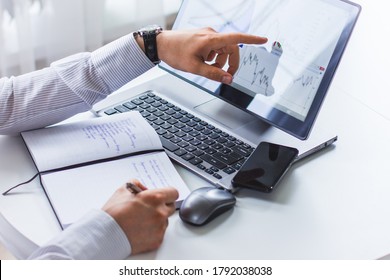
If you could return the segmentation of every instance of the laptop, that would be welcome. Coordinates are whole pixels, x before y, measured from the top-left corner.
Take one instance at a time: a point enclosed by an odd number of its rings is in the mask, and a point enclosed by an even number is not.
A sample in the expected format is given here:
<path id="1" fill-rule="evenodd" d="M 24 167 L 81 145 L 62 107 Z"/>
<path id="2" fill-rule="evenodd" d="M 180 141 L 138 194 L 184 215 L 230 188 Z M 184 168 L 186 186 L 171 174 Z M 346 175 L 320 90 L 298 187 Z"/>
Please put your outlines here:
<path id="1" fill-rule="evenodd" d="M 268 37 L 268 43 L 263 45 L 240 45 L 240 64 L 231 85 L 226 85 L 195 75 L 176 70 L 163 63 L 153 70 L 153 78 L 138 86 L 121 92 L 93 107 L 97 115 L 104 116 L 137 109 L 155 129 L 160 136 L 164 147 L 171 159 L 218 187 L 222 187 L 234 191 L 231 185 L 231 180 L 259 143 L 265 141 L 297 148 L 299 152 L 296 161 L 300 160 L 333 144 L 338 139 L 336 134 L 314 124 L 361 9 L 357 4 L 342 0 L 213 0 L 183 0 L 172 29 L 196 29 L 204 27 L 210 27 L 219 32 L 242 32 Z"/>

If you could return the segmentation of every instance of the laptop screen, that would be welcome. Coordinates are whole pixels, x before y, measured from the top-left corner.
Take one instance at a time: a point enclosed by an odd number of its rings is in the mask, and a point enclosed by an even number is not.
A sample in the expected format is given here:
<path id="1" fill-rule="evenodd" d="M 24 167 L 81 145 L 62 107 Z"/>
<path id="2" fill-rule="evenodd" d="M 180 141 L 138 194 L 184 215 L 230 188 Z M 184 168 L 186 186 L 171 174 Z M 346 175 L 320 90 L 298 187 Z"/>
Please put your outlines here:
<path id="1" fill-rule="evenodd" d="M 161 67 L 235 106 L 252 114 L 300 139 L 307 139 L 315 120 L 360 11 L 360 7 L 352 2 L 338 0 L 212 0 L 184 0 L 172 29 L 195 29 L 205 27 L 211 27 L 219 32 L 242 32 L 267 37 L 269 43 L 262 45 L 240 45 L 240 65 L 234 76 L 233 83 L 229 86 L 195 75 L 176 70 L 163 63 Z"/>

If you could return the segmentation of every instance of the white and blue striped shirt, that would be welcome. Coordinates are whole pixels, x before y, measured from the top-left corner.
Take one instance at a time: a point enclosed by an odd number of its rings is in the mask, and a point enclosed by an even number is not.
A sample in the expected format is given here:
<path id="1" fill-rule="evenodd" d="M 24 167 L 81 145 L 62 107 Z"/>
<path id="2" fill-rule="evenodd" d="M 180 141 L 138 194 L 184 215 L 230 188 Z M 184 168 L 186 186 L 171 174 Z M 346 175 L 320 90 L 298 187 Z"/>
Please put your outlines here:
<path id="1" fill-rule="evenodd" d="M 141 74 L 152 68 L 154 64 L 147 58 L 136 42 L 131 33 L 91 53 L 82 53 L 74 55 L 53 63 L 47 68 L 20 76 L 0 79 L 0 134 L 15 135 L 22 131 L 42 127 L 59 122 L 80 112 L 88 110 L 96 103 Z M 131 253 L 131 247 L 123 231 L 110 215 L 101 210 L 91 212 L 80 221 L 69 227 L 44 246 L 40 248 L 32 254 L 30 258 L 45 259 L 124 259 Z"/>
<path id="2" fill-rule="evenodd" d="M 131 34 L 117 40 L 91 53 L 82 53 L 74 55 L 53 63 L 47 68 L 20 76 L 0 79 L 0 134 L 16 134 L 22 131 L 42 127 L 56 123 L 80 112 L 89 110 L 91 106 L 136 77 L 155 66 L 144 54 Z"/>

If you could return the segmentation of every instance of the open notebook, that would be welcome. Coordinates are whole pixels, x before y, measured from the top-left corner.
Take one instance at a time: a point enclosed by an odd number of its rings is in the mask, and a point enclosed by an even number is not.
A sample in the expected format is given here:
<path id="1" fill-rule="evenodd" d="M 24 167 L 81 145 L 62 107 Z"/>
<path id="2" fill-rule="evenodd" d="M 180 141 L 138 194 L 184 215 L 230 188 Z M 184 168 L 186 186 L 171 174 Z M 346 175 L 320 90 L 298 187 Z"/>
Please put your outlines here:
<path id="1" fill-rule="evenodd" d="M 163 149 L 158 135 L 138 112 L 131 112 L 125 114 L 93 119 L 25 132 L 23 132 L 22 136 L 40 174 L 41 183 L 53 209 L 62 227 L 66 227 L 80 218 L 92 208 L 101 208 L 114 192 L 118 188 L 130 179 L 134 178 L 139 180 L 150 189 L 160 188 L 170 186 L 177 188 L 180 196 L 177 202 L 178 208 L 181 201 L 189 194 L 189 190 Z"/>

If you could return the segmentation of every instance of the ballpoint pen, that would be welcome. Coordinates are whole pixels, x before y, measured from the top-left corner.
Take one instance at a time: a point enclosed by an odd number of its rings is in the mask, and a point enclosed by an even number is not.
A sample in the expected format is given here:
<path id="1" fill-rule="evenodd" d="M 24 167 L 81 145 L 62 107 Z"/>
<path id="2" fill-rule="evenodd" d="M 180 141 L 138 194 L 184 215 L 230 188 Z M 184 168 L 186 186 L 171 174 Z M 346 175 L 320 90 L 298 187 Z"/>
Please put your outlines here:
<path id="1" fill-rule="evenodd" d="M 126 183 L 126 188 L 134 194 L 136 194 L 141 192 L 144 191 L 133 183 L 129 182 Z"/>

